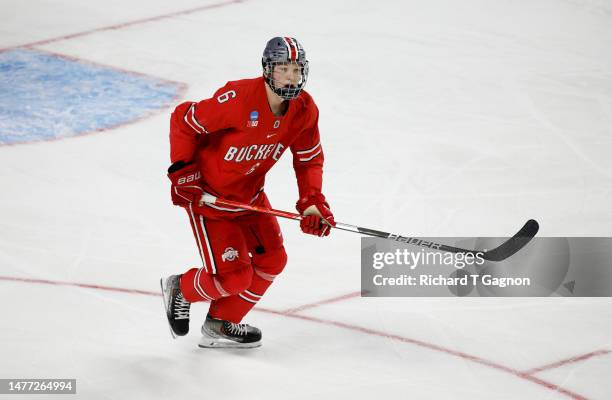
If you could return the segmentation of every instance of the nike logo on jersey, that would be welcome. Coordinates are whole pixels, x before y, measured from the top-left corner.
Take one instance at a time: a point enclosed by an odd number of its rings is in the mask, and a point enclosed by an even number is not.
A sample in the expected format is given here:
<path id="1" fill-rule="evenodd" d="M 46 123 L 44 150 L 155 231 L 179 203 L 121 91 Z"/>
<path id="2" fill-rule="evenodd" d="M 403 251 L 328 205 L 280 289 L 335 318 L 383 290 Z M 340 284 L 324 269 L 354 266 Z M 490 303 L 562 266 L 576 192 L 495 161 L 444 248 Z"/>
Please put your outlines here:
<path id="1" fill-rule="evenodd" d="M 265 137 L 269 139 L 270 138 L 276 135 L 276 133 L 272 133 L 274 134 L 269 134 Z"/>

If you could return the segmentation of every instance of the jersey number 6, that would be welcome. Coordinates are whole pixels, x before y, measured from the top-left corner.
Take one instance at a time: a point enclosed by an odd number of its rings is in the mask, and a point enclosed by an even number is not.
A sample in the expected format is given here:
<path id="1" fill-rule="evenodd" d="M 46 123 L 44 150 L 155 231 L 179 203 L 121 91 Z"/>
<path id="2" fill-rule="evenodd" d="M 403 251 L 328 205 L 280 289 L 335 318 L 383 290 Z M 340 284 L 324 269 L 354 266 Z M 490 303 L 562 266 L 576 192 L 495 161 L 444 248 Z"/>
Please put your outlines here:
<path id="1" fill-rule="evenodd" d="M 231 99 L 236 97 L 236 93 L 234 90 L 230 90 L 222 94 L 217 97 L 217 101 L 222 104 L 222 103 L 226 102 Z"/>

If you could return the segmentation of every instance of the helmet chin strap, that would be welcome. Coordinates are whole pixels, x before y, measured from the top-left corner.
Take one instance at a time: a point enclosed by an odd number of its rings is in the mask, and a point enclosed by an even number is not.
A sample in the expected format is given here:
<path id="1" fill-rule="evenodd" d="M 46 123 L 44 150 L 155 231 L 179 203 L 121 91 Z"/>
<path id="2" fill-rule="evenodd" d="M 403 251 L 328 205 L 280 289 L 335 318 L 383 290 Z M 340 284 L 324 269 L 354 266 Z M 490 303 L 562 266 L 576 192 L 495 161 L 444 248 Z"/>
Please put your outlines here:
<path id="1" fill-rule="evenodd" d="M 266 84 L 266 85 L 270 90 L 281 102 L 281 103 L 285 101 L 289 101 L 289 99 L 284 98 L 276 89 L 273 85 L 270 84 L 266 77 L 264 77 Z"/>
<path id="2" fill-rule="evenodd" d="M 286 84 L 288 85 L 277 86 L 275 83 L 277 82 L 270 76 L 266 76 L 264 73 L 264 77 L 266 82 L 270 88 L 277 96 L 283 100 L 289 101 L 296 98 L 301 90 L 298 85 Z M 298 94 L 291 96 L 287 94 L 292 92 L 286 90 L 291 89 L 295 90 Z"/>

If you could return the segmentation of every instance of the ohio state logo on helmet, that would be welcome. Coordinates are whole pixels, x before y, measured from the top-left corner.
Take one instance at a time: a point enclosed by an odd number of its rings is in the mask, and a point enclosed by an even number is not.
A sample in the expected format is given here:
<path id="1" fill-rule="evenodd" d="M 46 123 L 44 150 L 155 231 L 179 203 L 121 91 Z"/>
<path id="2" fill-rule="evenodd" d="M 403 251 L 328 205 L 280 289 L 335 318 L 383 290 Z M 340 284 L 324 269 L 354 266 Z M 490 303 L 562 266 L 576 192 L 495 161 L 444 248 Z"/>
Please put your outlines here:
<path id="1" fill-rule="evenodd" d="M 289 37 L 275 37 L 268 41 L 264 50 L 262 58 L 263 73 L 266 81 L 270 87 L 277 95 L 286 100 L 290 100 L 295 98 L 299 95 L 306 83 L 309 69 L 305 51 L 300 43 L 295 38 Z M 290 64 L 295 64 L 299 66 L 300 70 L 300 77 L 297 85 L 281 86 L 277 86 L 273 78 L 274 66 Z"/>

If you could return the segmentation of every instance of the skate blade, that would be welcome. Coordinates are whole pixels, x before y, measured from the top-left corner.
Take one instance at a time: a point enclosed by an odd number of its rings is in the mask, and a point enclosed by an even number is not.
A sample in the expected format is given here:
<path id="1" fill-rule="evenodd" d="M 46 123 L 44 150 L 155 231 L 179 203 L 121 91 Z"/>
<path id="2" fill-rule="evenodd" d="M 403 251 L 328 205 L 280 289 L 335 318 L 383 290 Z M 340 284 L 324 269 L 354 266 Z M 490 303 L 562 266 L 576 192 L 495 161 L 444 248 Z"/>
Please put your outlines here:
<path id="1" fill-rule="evenodd" d="M 235 342 L 230 340 L 225 339 L 215 338 L 203 336 L 198 344 L 198 347 L 203 348 L 254 348 L 262 346 L 261 340 L 256 342 L 246 343 Z"/>
<path id="2" fill-rule="evenodd" d="M 167 317 L 167 311 L 168 307 L 166 302 L 165 289 L 165 284 L 163 276 L 160 280 L 161 292 L 164 309 L 164 314 L 166 317 L 166 321 L 167 321 L 170 332 L 173 339 L 176 339 L 177 337 L 171 327 Z"/>

